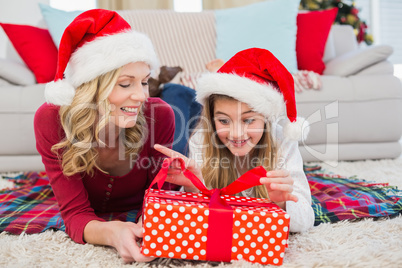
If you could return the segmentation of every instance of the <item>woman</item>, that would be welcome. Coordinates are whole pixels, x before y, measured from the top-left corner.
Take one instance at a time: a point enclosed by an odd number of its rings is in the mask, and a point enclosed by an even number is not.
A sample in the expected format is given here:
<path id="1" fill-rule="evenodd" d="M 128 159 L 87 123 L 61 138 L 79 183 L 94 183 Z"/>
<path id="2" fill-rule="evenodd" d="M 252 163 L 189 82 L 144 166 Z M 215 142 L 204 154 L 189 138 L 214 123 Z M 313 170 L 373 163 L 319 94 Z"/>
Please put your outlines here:
<path id="1" fill-rule="evenodd" d="M 96 9 L 82 13 L 68 26 L 63 35 L 59 49 L 58 67 L 55 80 L 46 86 L 45 94 L 47 102 L 40 107 L 35 115 L 34 125 L 38 151 L 41 155 L 65 224 L 67 234 L 78 243 L 88 243 L 113 246 L 117 250 L 125 262 L 153 260 L 140 254 L 137 240 L 142 237 L 141 222 L 105 221 L 98 213 L 125 212 L 136 213 L 142 206 L 144 191 L 148 187 L 160 168 L 164 156 L 152 148 L 154 143 L 161 143 L 170 147 L 173 141 L 174 129 L 174 117 L 172 109 L 164 102 L 159 99 L 149 98 L 148 79 L 158 63 L 153 47 L 148 37 L 132 30 L 128 23 L 115 12 L 106 10 Z M 177 187 L 168 183 L 163 188 L 170 189 Z"/>

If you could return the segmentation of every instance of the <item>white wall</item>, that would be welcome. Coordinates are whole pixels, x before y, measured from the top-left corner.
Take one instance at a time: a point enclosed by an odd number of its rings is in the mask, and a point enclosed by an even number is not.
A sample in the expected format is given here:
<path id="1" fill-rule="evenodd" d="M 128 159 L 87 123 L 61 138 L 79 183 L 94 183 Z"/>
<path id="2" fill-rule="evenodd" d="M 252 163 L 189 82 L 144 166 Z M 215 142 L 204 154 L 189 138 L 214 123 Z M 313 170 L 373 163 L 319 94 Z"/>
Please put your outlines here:
<path id="1" fill-rule="evenodd" d="M 379 45 L 389 45 L 394 48 L 394 52 L 389 59 L 393 64 L 402 64 L 402 37 L 401 33 L 402 25 L 402 0 L 356 0 L 355 5 L 361 9 L 360 18 L 366 21 L 368 25 L 368 32 L 373 34 L 374 40 L 374 44 Z"/>
<path id="2" fill-rule="evenodd" d="M 395 51 L 390 59 L 394 63 L 402 63 L 402 38 L 400 32 L 402 25 L 402 14 L 391 14 L 394 6 L 398 8 L 395 12 L 402 12 L 402 0 L 356 0 L 356 6 L 361 9 L 360 17 L 368 23 L 369 27 L 368 31 L 374 35 L 375 44 L 388 44 L 394 47 Z M 38 25 L 42 18 L 38 4 L 39 2 L 49 4 L 52 2 L 53 7 L 68 10 L 62 5 L 68 5 L 73 10 L 79 9 L 84 10 L 90 8 L 95 8 L 96 0 L 8 0 L 0 0 L 0 22 L 33 25 Z M 6 54 L 6 47 L 11 45 L 0 26 L 0 58 L 4 58 Z M 190 0 L 181 0 L 181 2 L 188 2 Z M 373 14 L 375 14 L 377 19 L 373 19 Z M 181 3 L 176 0 L 175 5 Z M 201 1 L 199 0 L 191 0 L 194 1 Z"/>
<path id="3" fill-rule="evenodd" d="M 38 4 L 39 3 L 49 4 L 49 0 L 0 0 L 0 22 L 5 23 L 10 23 L 31 25 L 35 26 L 39 23 L 42 18 Z M 10 45 L 9 41 L 2 28 L 0 26 L 0 58 L 4 58 L 6 54 L 6 45 Z"/>

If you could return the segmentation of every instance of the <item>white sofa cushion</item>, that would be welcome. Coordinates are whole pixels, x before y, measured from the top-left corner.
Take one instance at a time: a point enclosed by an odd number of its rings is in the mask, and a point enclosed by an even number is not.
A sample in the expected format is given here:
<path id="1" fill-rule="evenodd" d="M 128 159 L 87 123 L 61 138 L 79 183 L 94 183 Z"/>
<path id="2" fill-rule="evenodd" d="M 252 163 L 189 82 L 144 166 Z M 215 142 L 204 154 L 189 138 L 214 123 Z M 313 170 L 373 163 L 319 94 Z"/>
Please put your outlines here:
<path id="1" fill-rule="evenodd" d="M 390 61 L 386 60 L 385 60 L 372 65 L 355 74 L 356 75 L 375 75 L 384 74 L 393 75 L 394 71 L 394 67 L 392 63 Z"/>
<path id="2" fill-rule="evenodd" d="M 1 143 L 0 150 L 0 156 L 5 155 L 36 155 L 37 153 L 33 125 L 33 120 L 36 110 L 45 102 L 44 95 L 45 84 L 35 84 L 37 85 L 25 86 L 20 86 L 12 85 L 0 87 L 0 121 L 2 124 L 2 131 L 0 131 L 0 139 Z"/>
<path id="3" fill-rule="evenodd" d="M 334 41 L 333 30 L 332 30 L 334 26 L 332 26 L 327 39 L 324 52 L 323 61 L 325 63 L 331 60 L 336 57 L 336 51 Z"/>
<path id="4" fill-rule="evenodd" d="M 7 86 L 9 86 L 13 84 L 10 84 L 10 82 L 0 77 L 0 87 Z"/>
<path id="5" fill-rule="evenodd" d="M 333 25 L 331 29 L 331 33 L 333 36 L 333 42 L 334 44 L 336 57 L 340 56 L 351 51 L 358 49 L 358 45 L 355 33 L 353 27 L 349 25 Z"/>
<path id="6" fill-rule="evenodd" d="M 305 91 L 296 95 L 298 115 L 307 119 L 311 125 L 310 132 L 305 144 L 323 144 L 332 143 L 337 144 L 367 142 L 380 142 L 399 141 L 402 131 L 402 92 L 399 78 L 386 75 L 341 77 L 324 75 L 322 78 L 323 86 L 321 90 L 317 91 L 313 90 Z"/>
<path id="7" fill-rule="evenodd" d="M 34 75 L 24 64 L 19 62 L 15 62 L 11 60 L 5 59 L 0 58 L 0 77 L 9 82 L 18 85 L 24 85 L 24 86 L 36 84 L 36 80 Z"/>
<path id="8" fill-rule="evenodd" d="M 320 90 L 307 90 L 295 95 L 298 103 L 305 103 L 317 101 L 317 102 L 326 101 L 342 101 L 346 102 L 359 101 L 363 102 L 366 101 L 373 101 L 381 99 L 393 99 L 397 98 L 402 99 L 401 81 L 397 78 L 389 75 L 363 76 L 353 76 L 347 77 L 329 76 L 325 75 L 321 77 L 323 85 Z"/>
<path id="9" fill-rule="evenodd" d="M 387 59 L 393 52 L 393 47 L 386 45 L 378 45 L 376 46 L 372 46 L 362 49 L 355 50 L 347 53 L 332 60 L 326 63 L 326 68 L 324 72 L 325 75 L 346 76 L 352 75 L 374 64 Z"/>
<path id="10" fill-rule="evenodd" d="M 44 93 L 45 84 L 37 84 L 29 86 L 18 86 L 10 84 L 8 85 L 0 86 L 0 113 L 7 114 L 18 114 L 35 113 L 39 106 L 45 102 Z"/>

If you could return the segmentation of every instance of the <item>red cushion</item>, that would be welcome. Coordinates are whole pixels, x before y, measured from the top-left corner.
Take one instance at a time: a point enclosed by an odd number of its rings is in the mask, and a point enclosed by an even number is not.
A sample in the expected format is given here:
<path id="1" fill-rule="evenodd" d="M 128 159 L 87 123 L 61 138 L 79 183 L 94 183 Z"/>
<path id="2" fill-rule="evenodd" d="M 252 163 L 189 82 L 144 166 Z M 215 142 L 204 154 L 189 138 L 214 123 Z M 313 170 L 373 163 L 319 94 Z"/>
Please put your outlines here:
<path id="1" fill-rule="evenodd" d="M 26 25 L 21 25 L 0 23 L 11 42 L 27 66 L 34 74 L 38 83 L 46 83 L 53 80 L 56 72 L 58 52 L 56 47 L 50 35 L 48 30 Z"/>
<path id="2" fill-rule="evenodd" d="M 297 28 L 296 51 L 298 66 L 298 70 L 306 70 L 313 71 L 321 75 L 325 69 L 325 65 L 322 59 L 323 59 L 326 43 L 331 27 L 335 20 L 337 14 L 338 8 L 333 8 L 328 10 L 318 11 L 314 11 L 303 13 L 298 13 L 297 20 Z"/>

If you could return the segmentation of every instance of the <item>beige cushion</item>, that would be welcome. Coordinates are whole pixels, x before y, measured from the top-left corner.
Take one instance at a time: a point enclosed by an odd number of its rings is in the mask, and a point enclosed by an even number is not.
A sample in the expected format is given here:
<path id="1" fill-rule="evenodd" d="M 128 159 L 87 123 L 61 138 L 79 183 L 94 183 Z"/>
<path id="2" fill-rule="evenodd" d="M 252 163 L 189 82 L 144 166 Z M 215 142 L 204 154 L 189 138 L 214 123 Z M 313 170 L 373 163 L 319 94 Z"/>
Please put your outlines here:
<path id="1" fill-rule="evenodd" d="M 384 74 L 393 75 L 394 71 L 394 66 L 390 61 L 386 60 L 377 63 L 369 67 L 368 67 L 357 73 L 355 74 L 358 75 L 380 75 Z"/>
<path id="2" fill-rule="evenodd" d="M 402 96 L 401 83 L 398 78 L 388 75 L 360 76 L 340 77 L 323 75 L 322 80 L 323 87 L 319 90 L 308 90 L 296 94 L 297 108 L 298 115 L 307 119 L 310 124 L 310 132 L 305 144 L 333 144 L 383 142 L 398 141 L 402 134 Z"/>
<path id="3" fill-rule="evenodd" d="M 379 45 L 377 46 L 371 46 L 364 49 L 355 50 L 338 57 L 326 63 L 326 68 L 324 72 L 325 75 L 346 76 L 352 75 L 370 66 L 379 62 L 387 59 L 393 52 L 393 47 L 386 45 Z"/>
<path id="4" fill-rule="evenodd" d="M 32 85 L 36 84 L 36 80 L 34 74 L 22 63 L 16 62 L 11 60 L 3 59 L 0 58 L 0 77 L 9 82 L 13 84 L 26 86 L 27 85 Z"/>
<path id="5" fill-rule="evenodd" d="M 396 141 L 394 142 L 375 142 L 361 143 L 361 142 L 341 144 L 324 144 L 303 146 L 303 144 L 299 147 L 303 160 L 307 162 L 314 161 L 326 161 L 351 160 L 373 159 L 390 158 L 397 158 L 401 153 L 401 145 Z"/>
<path id="6" fill-rule="evenodd" d="M 323 58 L 323 62 L 325 63 L 331 60 L 336 57 L 336 51 L 334 41 L 334 37 L 332 32 L 333 32 L 332 27 L 329 33 L 325 47 L 324 55 Z"/>
<path id="7" fill-rule="evenodd" d="M 35 113 L 39 106 L 45 102 L 44 94 L 45 84 L 36 84 L 31 86 L 24 86 L 8 85 L 0 87 L 0 114 L 24 114 Z M 8 125 L 4 124 L 3 127 Z"/>
<path id="8" fill-rule="evenodd" d="M 33 123 L 34 114 L 39 107 L 41 105 L 45 102 L 44 95 L 45 84 L 37 84 L 30 86 L 17 86 L 13 85 L 0 87 L 0 121 L 2 125 L 2 131 L 0 131 L 0 156 L 9 155 L 33 155 L 37 154 Z"/>
<path id="9" fill-rule="evenodd" d="M 331 33 L 333 36 L 336 57 L 340 56 L 347 53 L 355 50 L 358 49 L 358 45 L 355 33 L 353 27 L 350 25 L 333 25 L 331 28 Z"/>
<path id="10" fill-rule="evenodd" d="M 10 82 L 2 78 L 0 78 L 0 84 L 1 88 L 3 86 L 9 86 L 12 84 L 8 83 Z"/>

